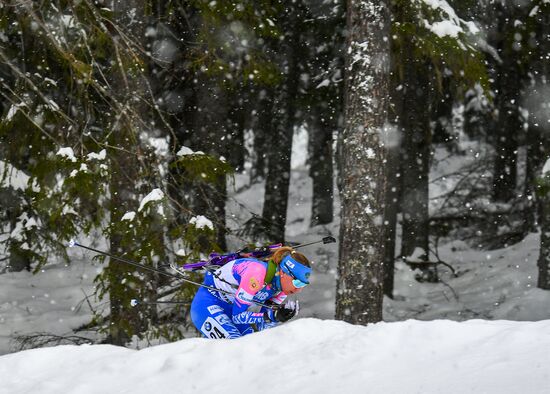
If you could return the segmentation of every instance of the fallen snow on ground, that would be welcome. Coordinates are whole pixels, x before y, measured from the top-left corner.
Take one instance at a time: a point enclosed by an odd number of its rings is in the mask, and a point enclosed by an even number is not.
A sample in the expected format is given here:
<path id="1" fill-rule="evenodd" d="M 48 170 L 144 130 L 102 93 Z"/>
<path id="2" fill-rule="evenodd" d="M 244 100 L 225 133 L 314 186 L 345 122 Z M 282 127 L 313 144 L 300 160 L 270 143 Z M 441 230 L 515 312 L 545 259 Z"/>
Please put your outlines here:
<path id="1" fill-rule="evenodd" d="M 451 264 L 457 272 L 457 277 L 453 276 L 449 269 L 444 267 L 440 269 L 441 283 L 419 283 L 415 280 L 413 272 L 403 264 L 396 265 L 394 300 L 385 299 L 384 317 L 387 322 L 412 318 L 424 320 L 439 319 L 465 320 L 475 318 L 517 320 L 521 321 L 550 319 L 550 292 L 536 288 L 538 274 L 537 263 L 540 234 L 530 234 L 521 242 L 504 249 L 485 251 L 472 249 L 459 240 L 443 246 L 440 250 L 441 259 Z"/>
<path id="2" fill-rule="evenodd" d="M 263 393 L 385 393 L 445 393 L 528 394 L 547 393 L 550 376 L 550 321 L 532 322 L 489 321 L 475 320 L 460 323 L 442 320 L 429 322 L 411 321 L 376 324 L 366 327 L 330 320 L 302 319 L 283 326 L 235 340 L 214 341 L 196 338 L 153 347 L 138 351 L 107 345 L 62 346 L 24 351 L 0 357 L 1 393 L 81 394 L 104 393 L 239 393 L 259 390 Z"/>
<path id="3" fill-rule="evenodd" d="M 92 308 L 97 309 L 101 307 L 93 295 L 94 291 L 93 280 L 101 269 L 101 265 L 91 262 L 91 259 L 83 259 L 81 254 L 74 253 L 74 262 L 68 266 L 62 263 L 48 265 L 36 275 L 26 271 L 21 272 L 7 273 L 0 275 L 0 355 L 18 349 L 17 337 L 37 333 L 47 333 L 55 335 L 73 335 L 72 330 L 90 321 L 92 316 Z M 79 333 L 81 337 L 90 333 Z"/>

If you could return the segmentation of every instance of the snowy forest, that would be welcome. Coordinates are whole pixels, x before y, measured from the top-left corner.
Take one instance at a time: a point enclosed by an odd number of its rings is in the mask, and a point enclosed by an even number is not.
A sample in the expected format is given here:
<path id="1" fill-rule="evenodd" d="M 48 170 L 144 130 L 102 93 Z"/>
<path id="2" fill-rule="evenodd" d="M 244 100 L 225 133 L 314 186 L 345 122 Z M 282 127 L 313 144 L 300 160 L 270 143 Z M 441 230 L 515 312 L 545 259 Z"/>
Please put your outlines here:
<path id="1" fill-rule="evenodd" d="M 284 341 L 295 349 L 305 344 L 319 360 L 296 364 L 321 378 L 303 392 L 366 392 L 361 376 L 368 369 L 373 393 L 440 392 L 545 393 L 550 370 L 550 315 L 550 0 L 0 0 L 0 356 L 0 376 L 14 376 L 0 385 L 0 393 L 48 392 L 166 392 L 177 388 L 177 369 L 192 371 L 190 392 L 238 392 L 238 372 L 221 372 L 219 386 L 205 386 L 201 364 L 214 352 L 235 361 L 234 371 L 248 364 L 241 353 L 268 360 L 252 367 L 258 376 L 269 363 L 288 364 L 273 343 Z M 312 261 L 310 285 L 289 299 L 300 301 L 300 315 L 288 324 L 230 342 L 205 340 L 191 322 L 190 305 L 208 270 L 174 271 L 175 267 L 207 260 L 210 254 L 259 249 L 279 244 L 296 247 Z M 107 370 L 92 366 L 87 386 L 75 378 L 82 373 L 71 359 L 132 359 L 138 366 L 132 373 L 122 360 Z M 17 366 L 39 364 L 33 378 L 73 371 L 41 388 L 19 378 Z M 146 357 L 140 348 L 165 367 L 145 384 L 127 383 L 148 375 Z M 487 354 L 502 363 L 482 376 Z M 294 391 L 306 383 L 300 376 L 281 387 Z M 356 376 L 338 375 L 325 364 L 336 363 Z M 435 372 L 429 384 L 421 379 L 427 369 Z M 113 369 L 128 372 L 122 384 Z M 528 372 L 534 379 L 520 383 L 518 377 Z M 402 371 L 408 378 L 393 381 Z M 343 338 L 356 336 L 355 344 Z"/>

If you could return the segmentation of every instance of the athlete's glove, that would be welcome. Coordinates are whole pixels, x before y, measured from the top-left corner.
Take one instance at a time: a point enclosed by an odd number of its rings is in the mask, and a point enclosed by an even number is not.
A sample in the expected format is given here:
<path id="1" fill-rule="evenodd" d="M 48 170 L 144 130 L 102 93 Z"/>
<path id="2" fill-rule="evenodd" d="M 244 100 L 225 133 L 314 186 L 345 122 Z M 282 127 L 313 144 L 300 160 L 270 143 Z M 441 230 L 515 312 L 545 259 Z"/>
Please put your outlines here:
<path id="1" fill-rule="evenodd" d="M 287 321 L 298 315 L 299 309 L 299 302 L 289 301 L 280 308 L 275 310 L 270 309 L 266 312 L 264 316 L 267 321 L 274 322 L 278 322 L 282 323 Z"/>

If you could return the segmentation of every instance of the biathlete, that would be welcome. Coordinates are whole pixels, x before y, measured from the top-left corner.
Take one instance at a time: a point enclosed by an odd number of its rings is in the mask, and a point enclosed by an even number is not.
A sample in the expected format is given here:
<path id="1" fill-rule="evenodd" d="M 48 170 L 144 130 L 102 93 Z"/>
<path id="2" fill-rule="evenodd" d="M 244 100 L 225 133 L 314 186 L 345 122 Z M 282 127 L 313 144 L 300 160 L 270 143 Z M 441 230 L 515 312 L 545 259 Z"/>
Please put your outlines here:
<path id="1" fill-rule="evenodd" d="M 201 287 L 197 292 L 191 304 L 191 319 L 196 328 L 207 338 L 223 338 L 234 339 L 254 332 L 254 326 L 258 332 L 289 320 L 298 314 L 299 307 L 298 303 L 290 302 L 283 304 L 287 296 L 298 293 L 308 284 L 311 273 L 310 261 L 302 254 L 295 251 L 289 247 L 277 248 L 269 260 L 265 261 L 254 258 L 240 258 L 227 263 L 215 271 L 206 273 L 204 282 L 210 289 Z M 278 305 L 277 310 L 265 307 L 250 308 L 257 303 Z M 218 289 L 233 293 L 232 295 L 214 290 Z"/>

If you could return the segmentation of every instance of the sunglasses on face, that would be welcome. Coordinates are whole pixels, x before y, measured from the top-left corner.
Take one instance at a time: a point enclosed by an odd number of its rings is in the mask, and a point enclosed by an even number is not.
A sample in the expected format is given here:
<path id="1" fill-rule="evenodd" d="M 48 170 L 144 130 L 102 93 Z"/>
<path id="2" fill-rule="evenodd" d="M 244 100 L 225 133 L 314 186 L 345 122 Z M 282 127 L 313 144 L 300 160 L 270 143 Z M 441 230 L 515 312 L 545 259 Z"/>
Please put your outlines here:
<path id="1" fill-rule="evenodd" d="M 308 285 L 309 283 L 304 282 L 297 278 L 293 272 L 291 270 L 285 262 L 283 265 L 285 269 L 282 271 L 288 274 L 293 278 L 292 283 L 295 288 L 302 288 Z"/>

